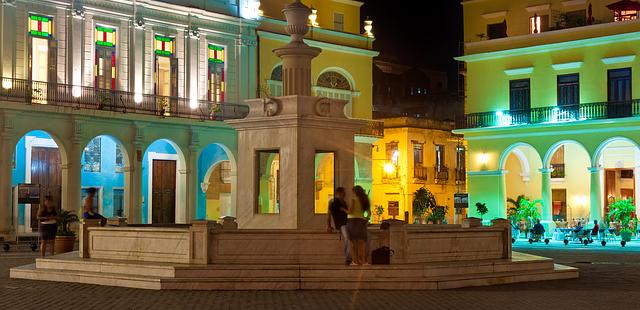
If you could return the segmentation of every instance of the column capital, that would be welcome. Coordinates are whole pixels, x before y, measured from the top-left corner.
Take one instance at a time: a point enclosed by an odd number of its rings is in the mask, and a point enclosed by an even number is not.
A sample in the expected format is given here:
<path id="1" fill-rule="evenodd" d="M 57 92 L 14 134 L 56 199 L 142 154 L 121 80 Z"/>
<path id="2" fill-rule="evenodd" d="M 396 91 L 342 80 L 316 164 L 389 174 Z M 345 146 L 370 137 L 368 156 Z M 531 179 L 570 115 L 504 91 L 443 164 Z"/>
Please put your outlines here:
<path id="1" fill-rule="evenodd" d="M 587 170 L 591 173 L 598 173 L 604 169 L 601 167 L 588 167 Z"/>
<path id="2" fill-rule="evenodd" d="M 554 168 L 540 168 L 539 171 L 543 174 L 551 174 L 554 170 Z"/>

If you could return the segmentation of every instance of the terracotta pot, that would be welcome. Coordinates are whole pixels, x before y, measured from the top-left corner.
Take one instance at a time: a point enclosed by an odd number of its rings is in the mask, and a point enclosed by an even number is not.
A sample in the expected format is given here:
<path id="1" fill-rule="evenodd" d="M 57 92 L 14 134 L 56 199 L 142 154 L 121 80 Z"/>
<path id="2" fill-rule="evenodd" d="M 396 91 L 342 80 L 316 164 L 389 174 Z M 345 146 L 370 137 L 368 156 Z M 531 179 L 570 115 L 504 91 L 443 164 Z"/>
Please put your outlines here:
<path id="1" fill-rule="evenodd" d="M 74 236 L 56 236 L 55 243 L 55 254 L 58 254 L 70 252 L 74 250 L 74 248 L 76 237 Z"/>

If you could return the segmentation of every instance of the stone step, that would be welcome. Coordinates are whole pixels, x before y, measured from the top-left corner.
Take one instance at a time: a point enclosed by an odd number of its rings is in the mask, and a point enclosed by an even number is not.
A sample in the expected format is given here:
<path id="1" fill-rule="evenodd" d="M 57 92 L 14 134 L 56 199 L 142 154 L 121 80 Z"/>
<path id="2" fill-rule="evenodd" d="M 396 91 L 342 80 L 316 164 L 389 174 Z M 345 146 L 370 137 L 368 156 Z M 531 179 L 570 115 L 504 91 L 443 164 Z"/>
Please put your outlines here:
<path id="1" fill-rule="evenodd" d="M 35 265 L 37 269 L 45 269 L 67 271 L 80 271 L 104 273 L 115 274 L 122 274 L 136 276 L 163 277 L 175 277 L 175 268 L 171 265 L 134 263 L 123 261 L 85 260 L 79 258 L 67 259 L 59 259 L 55 258 L 38 258 Z"/>
<path id="2" fill-rule="evenodd" d="M 99 285 L 158 290 L 161 289 L 161 285 L 160 278 L 140 276 L 134 276 L 122 274 L 115 274 L 99 272 L 78 271 L 70 270 L 37 269 L 35 264 L 31 264 L 10 269 L 10 278 L 33 280 L 63 282 L 78 283 Z"/>

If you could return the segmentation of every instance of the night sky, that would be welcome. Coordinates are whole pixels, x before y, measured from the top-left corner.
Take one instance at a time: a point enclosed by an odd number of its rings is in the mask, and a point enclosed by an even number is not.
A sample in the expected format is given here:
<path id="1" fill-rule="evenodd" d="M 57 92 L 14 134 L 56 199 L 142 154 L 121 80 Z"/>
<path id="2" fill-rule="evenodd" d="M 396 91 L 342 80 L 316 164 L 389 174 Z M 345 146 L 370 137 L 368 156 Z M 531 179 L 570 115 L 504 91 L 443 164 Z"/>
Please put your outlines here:
<path id="1" fill-rule="evenodd" d="M 397 0 L 393 1 L 379 0 L 365 0 L 361 10 L 361 14 L 363 21 L 368 15 L 373 21 L 373 31 L 376 37 L 374 48 L 381 52 L 381 56 L 394 58 L 401 63 L 449 72 L 450 87 L 452 91 L 456 86 L 457 63 L 452 58 L 459 55 L 459 44 L 462 40 L 462 7 L 459 0 Z"/>

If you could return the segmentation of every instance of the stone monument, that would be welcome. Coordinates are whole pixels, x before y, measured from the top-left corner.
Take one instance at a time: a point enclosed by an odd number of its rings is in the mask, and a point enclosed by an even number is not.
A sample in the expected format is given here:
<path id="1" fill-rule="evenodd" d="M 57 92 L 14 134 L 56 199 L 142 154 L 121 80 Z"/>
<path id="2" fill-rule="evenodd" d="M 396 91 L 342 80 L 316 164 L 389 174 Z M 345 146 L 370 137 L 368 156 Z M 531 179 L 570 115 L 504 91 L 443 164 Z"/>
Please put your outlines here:
<path id="1" fill-rule="evenodd" d="M 238 131 L 238 185 L 237 214 L 239 229 L 323 229 L 326 224 L 326 214 L 315 214 L 314 203 L 315 184 L 314 163 L 317 152 L 332 154 L 334 163 L 334 184 L 349 189 L 354 185 L 354 135 L 367 121 L 347 118 L 344 113 L 345 101 L 311 96 L 311 60 L 322 51 L 318 48 L 310 47 L 302 39 L 309 29 L 307 25 L 310 9 L 298 0 L 283 9 L 287 22 L 286 30 L 291 36 L 291 42 L 273 52 L 283 59 L 283 75 L 284 97 L 246 100 L 251 110 L 245 119 L 226 121 Z M 260 196 L 268 182 L 271 192 L 269 198 Z M 268 168 L 276 171 L 271 174 L 267 173 Z"/>

